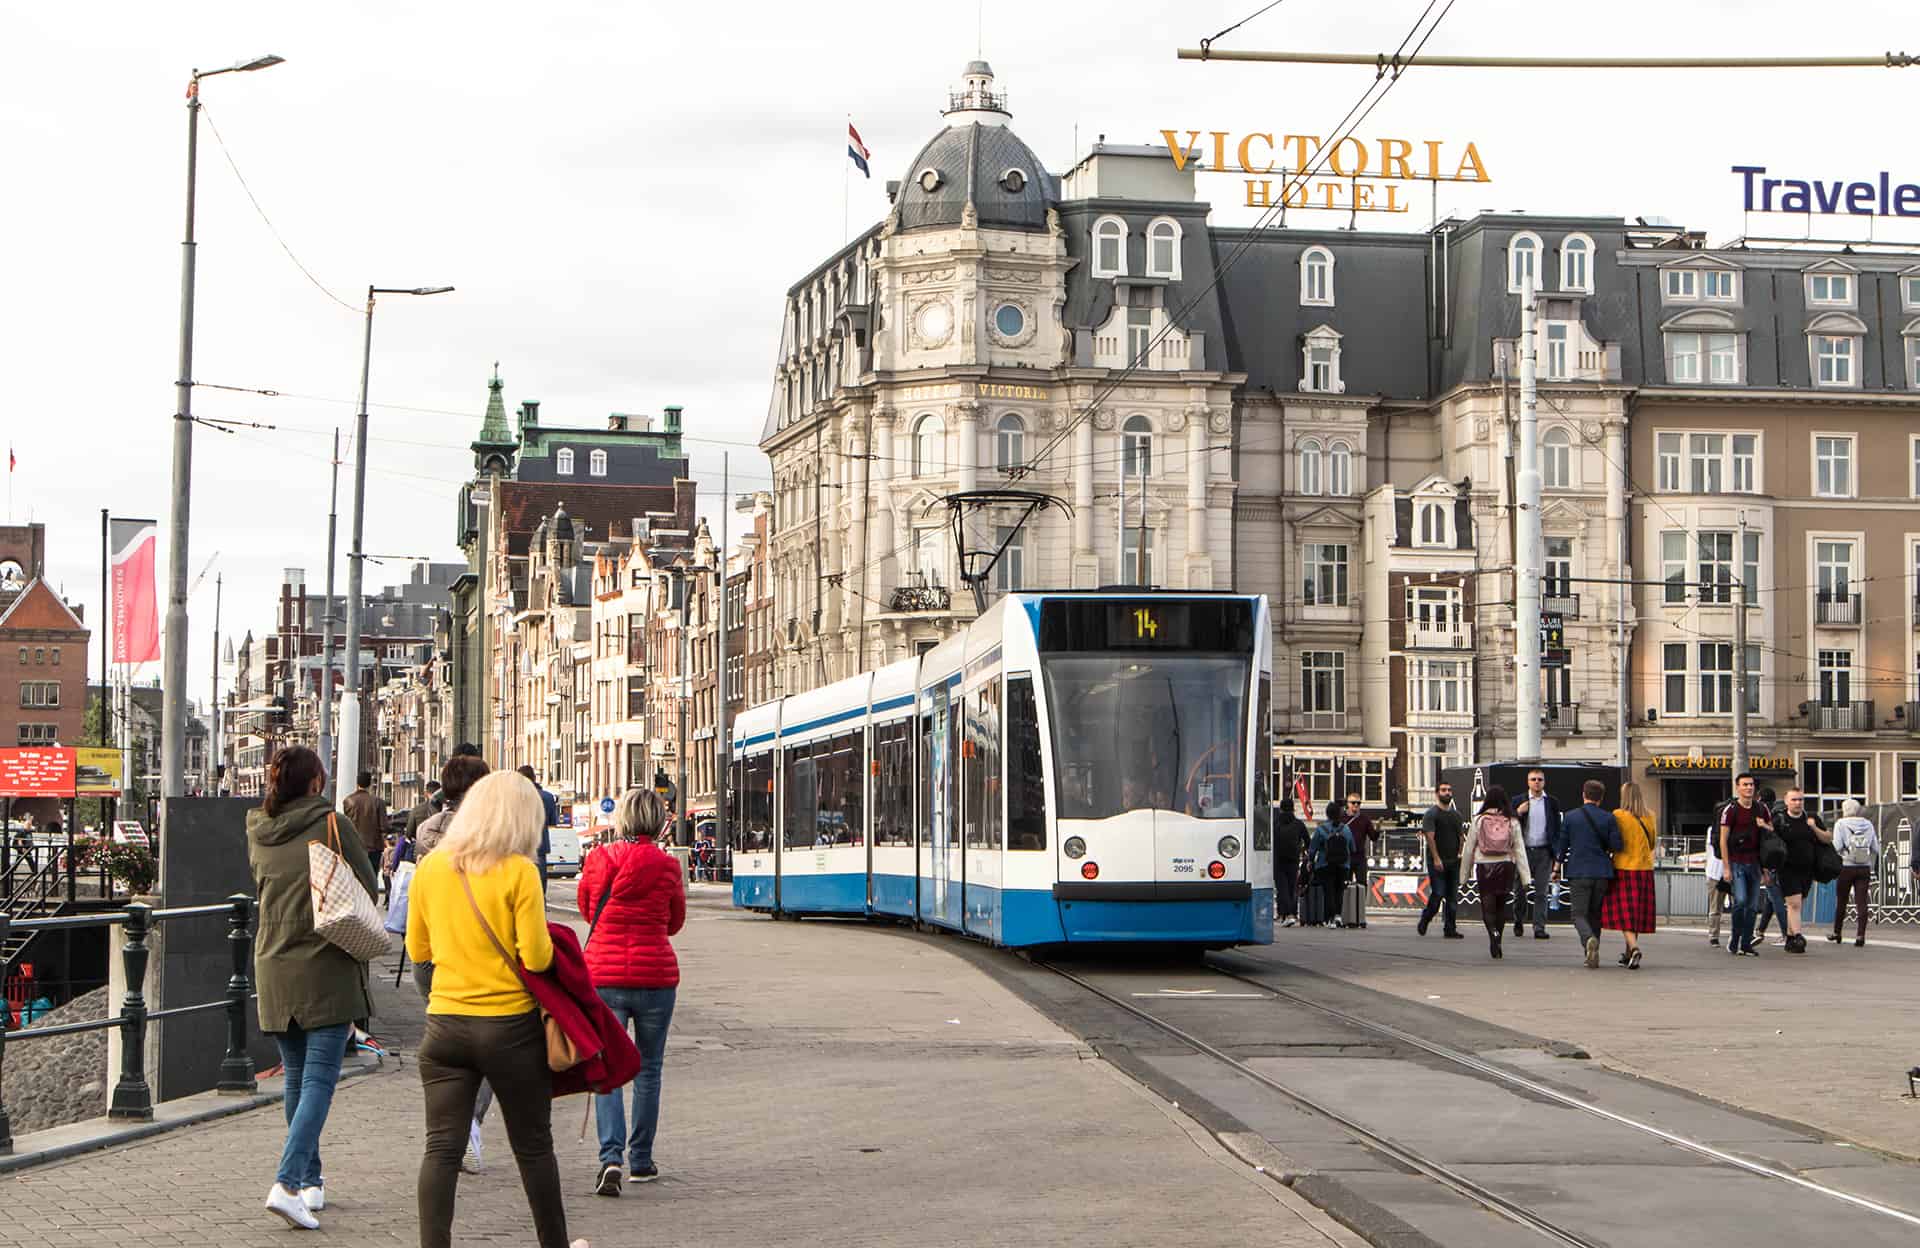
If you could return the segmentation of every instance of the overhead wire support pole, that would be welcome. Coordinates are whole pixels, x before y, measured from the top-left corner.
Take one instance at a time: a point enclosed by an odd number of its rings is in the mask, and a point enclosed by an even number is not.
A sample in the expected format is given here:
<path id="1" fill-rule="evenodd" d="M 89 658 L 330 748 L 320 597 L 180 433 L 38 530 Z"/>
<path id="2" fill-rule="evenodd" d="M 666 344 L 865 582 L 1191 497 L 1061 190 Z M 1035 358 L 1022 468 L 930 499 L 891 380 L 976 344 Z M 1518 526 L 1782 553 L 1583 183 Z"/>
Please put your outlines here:
<path id="1" fill-rule="evenodd" d="M 1516 476 L 1516 540 L 1515 629 L 1516 757 L 1524 763 L 1540 759 L 1542 728 L 1541 660 L 1542 656 L 1542 599 L 1541 476 L 1538 463 L 1537 426 L 1536 279 L 1531 269 L 1525 275 L 1521 300 L 1521 364 L 1518 468 Z"/>
<path id="2" fill-rule="evenodd" d="M 1840 57 L 1830 56 L 1784 57 L 1523 57 L 1420 55 L 1418 62 L 1422 67 L 1517 69 L 1649 69 L 1653 70 L 1855 68 L 1910 68 L 1917 58 L 1907 53 L 1889 51 L 1877 56 Z M 1210 44 L 1199 47 L 1177 49 L 1177 59 L 1184 60 L 1367 66 L 1381 73 L 1398 73 L 1411 62 L 1375 54 L 1213 48 Z"/>

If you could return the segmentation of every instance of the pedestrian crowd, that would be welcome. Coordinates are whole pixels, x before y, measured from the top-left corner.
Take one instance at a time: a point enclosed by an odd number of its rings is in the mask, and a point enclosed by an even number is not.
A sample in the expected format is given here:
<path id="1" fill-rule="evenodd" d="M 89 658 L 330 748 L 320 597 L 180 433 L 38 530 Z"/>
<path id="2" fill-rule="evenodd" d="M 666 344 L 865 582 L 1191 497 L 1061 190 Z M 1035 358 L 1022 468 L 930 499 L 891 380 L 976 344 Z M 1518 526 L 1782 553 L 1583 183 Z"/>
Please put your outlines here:
<path id="1" fill-rule="evenodd" d="M 1637 971 L 1644 962 L 1643 938 L 1656 930 L 1656 822 L 1636 782 L 1623 783 L 1617 808 L 1603 808 L 1607 786 L 1595 778 L 1583 782 L 1580 805 L 1570 810 L 1546 790 L 1546 774 L 1538 767 L 1527 774 L 1527 790 L 1514 801 L 1501 786 L 1489 786 L 1472 812 L 1456 807 L 1451 784 L 1441 781 L 1419 827 L 1428 888 L 1416 929 L 1424 937 L 1437 916 L 1445 939 L 1465 939 L 1456 920 L 1462 880 L 1475 884 L 1492 959 L 1501 959 L 1508 922 L 1515 938 L 1551 939 L 1547 919 L 1562 884 L 1580 955 L 1587 968 L 1599 967 L 1603 931 L 1623 936 L 1618 965 Z M 1793 955 L 1808 951 L 1800 914 L 1816 883 L 1835 882 L 1837 904 L 1828 942 L 1843 943 L 1851 899 L 1856 947 L 1865 946 L 1869 888 L 1884 849 L 1859 800 L 1848 799 L 1831 829 L 1795 786 L 1778 803 L 1772 790 L 1758 790 L 1752 773 L 1738 775 L 1731 798 L 1717 809 L 1706 849 L 1709 942 L 1719 947 L 1724 919 L 1729 954 L 1757 958 L 1770 920 L 1779 923 L 1779 946 Z M 1329 803 L 1325 819 L 1309 830 L 1289 797 L 1280 801 L 1273 821 L 1277 917 L 1282 926 L 1364 927 L 1371 861 L 1381 835 L 1354 792 L 1342 803 Z"/>
<path id="2" fill-rule="evenodd" d="M 592 1096 L 601 1145 L 591 1190 L 608 1198 L 660 1176 L 653 1151 L 659 1123 L 662 1067 L 679 975 L 671 940 L 686 920 L 685 878 L 676 860 L 655 844 L 670 815 L 652 790 L 631 788 L 617 805 L 616 839 L 589 856 L 578 882 L 576 904 L 589 929 L 584 948 L 569 926 L 548 920 L 544 864 L 555 802 L 530 771 L 492 772 L 476 747 L 459 746 L 428 794 L 394 830 L 366 772 L 337 813 L 325 794 L 325 766 L 312 749 L 282 749 L 271 762 L 265 802 L 248 817 L 248 851 L 259 904 L 254 966 L 261 1030 L 273 1036 L 282 1057 L 287 1135 L 265 1208 L 292 1228 L 317 1229 L 327 1201 L 320 1142 L 346 1054 L 372 1017 L 368 962 L 387 947 L 386 932 L 400 932 L 426 1007 L 426 1029 L 416 1058 L 425 1100 L 426 1146 L 418 1168 L 416 1196 L 421 1248 L 449 1248 L 460 1176 L 483 1173 L 480 1125 L 497 1102 L 541 1248 L 586 1248 L 569 1235 L 551 1123 L 557 1098 L 579 1092 Z"/>

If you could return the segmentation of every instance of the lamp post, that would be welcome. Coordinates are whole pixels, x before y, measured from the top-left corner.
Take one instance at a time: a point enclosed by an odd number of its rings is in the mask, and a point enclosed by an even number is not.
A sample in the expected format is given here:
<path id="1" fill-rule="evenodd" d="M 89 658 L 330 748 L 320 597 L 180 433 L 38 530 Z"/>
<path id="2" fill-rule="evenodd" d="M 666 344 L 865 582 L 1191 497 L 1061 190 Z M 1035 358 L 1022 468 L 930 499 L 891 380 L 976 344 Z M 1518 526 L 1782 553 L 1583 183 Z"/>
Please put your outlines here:
<path id="1" fill-rule="evenodd" d="M 184 796 L 187 700 L 187 657 L 188 539 L 192 436 L 192 358 L 195 288 L 195 202 L 200 81 L 224 73 L 254 71 L 282 63 L 278 55 L 267 55 L 212 71 L 194 70 L 187 94 L 189 121 L 185 223 L 182 258 L 175 424 L 172 445 L 172 498 L 169 522 L 169 597 L 163 637 L 162 788 L 165 797 Z"/>
<path id="2" fill-rule="evenodd" d="M 378 294 L 425 296 L 452 292 L 453 286 L 402 288 L 381 288 L 369 285 L 366 305 L 362 373 L 356 425 L 351 547 L 349 554 L 343 696 L 339 719 L 337 780 L 336 792 L 350 789 L 360 765 L 361 723 L 359 663 L 362 627 L 363 532 L 368 428 L 368 396 L 373 315 Z"/>

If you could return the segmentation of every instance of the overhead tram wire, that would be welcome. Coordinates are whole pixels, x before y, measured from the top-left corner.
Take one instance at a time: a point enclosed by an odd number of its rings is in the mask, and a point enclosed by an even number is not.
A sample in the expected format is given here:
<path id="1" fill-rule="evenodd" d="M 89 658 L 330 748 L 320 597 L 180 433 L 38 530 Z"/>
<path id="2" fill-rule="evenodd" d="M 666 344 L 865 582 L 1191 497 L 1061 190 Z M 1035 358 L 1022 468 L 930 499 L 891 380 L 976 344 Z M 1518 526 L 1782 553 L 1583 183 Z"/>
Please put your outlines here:
<path id="1" fill-rule="evenodd" d="M 1202 39 L 1200 45 L 1204 50 L 1222 37 L 1264 15 L 1285 1 L 1283 0 L 1269 0 L 1271 1 L 1247 16 L 1219 31 L 1209 38 Z"/>
<path id="2" fill-rule="evenodd" d="M 1268 207 L 1215 267 L 1209 282 L 1166 319 L 1165 325 L 1089 400 L 1078 415 L 1055 434 L 1013 479 L 1021 480 L 1084 422 L 1138 370 L 1143 360 L 1223 281 L 1226 275 L 1286 210 L 1288 192 L 1318 176 L 1337 149 L 1396 86 L 1405 70 L 1417 62 L 1430 36 L 1444 20 L 1457 0 L 1448 0 L 1445 8 L 1427 25 L 1413 51 L 1403 63 L 1397 56 L 1391 65 L 1383 68 L 1337 124 L 1308 169 L 1294 171 L 1283 183 L 1278 201 Z M 1399 46 L 1404 48 L 1432 12 L 1436 0 L 1430 0 Z"/>

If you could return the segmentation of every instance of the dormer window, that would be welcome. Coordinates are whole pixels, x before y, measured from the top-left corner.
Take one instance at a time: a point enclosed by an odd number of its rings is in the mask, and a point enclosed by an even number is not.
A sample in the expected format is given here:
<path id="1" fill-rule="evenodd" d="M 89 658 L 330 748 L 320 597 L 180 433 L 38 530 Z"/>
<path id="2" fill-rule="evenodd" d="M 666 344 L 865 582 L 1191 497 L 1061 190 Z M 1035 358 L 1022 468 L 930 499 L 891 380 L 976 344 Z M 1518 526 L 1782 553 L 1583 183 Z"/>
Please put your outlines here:
<path id="1" fill-rule="evenodd" d="M 1858 388 L 1861 384 L 1860 356 L 1867 326 L 1856 317 L 1847 312 L 1828 312 L 1812 318 L 1807 329 L 1811 381 L 1815 386 L 1825 388 Z M 1849 276 L 1843 275 L 1814 274 L 1809 279 L 1826 276 Z"/>
<path id="2" fill-rule="evenodd" d="M 1807 300 L 1810 305 L 1830 307 L 1852 307 L 1854 303 L 1854 291 L 1852 274 L 1836 272 L 1822 272 L 1807 274 Z"/>
<path id="3" fill-rule="evenodd" d="M 1304 392 L 1338 394 L 1345 390 L 1340 368 L 1341 336 L 1325 324 L 1306 335 L 1303 346 L 1303 365 L 1300 388 Z"/>
<path id="4" fill-rule="evenodd" d="M 1180 230 L 1176 222 L 1161 217 L 1149 226 L 1147 242 L 1148 275 L 1176 279 L 1180 276 L 1179 267 L 1179 252 Z"/>
<path id="5" fill-rule="evenodd" d="M 1701 297 L 1706 301 L 1731 302 L 1736 299 L 1736 285 L 1734 272 L 1730 270 L 1703 270 L 1700 275 Z"/>
<path id="6" fill-rule="evenodd" d="M 1541 244 L 1538 237 L 1530 233 L 1522 233 L 1514 236 L 1509 245 L 1509 293 L 1523 293 L 1530 285 L 1537 290 L 1539 285 L 1539 273 L 1538 262 L 1541 251 Z"/>
<path id="7" fill-rule="evenodd" d="M 574 451 L 570 448 L 560 448 L 556 455 L 556 474 L 562 476 L 571 476 L 574 472 Z"/>
<path id="8" fill-rule="evenodd" d="M 1434 498 L 1417 500 L 1414 540 L 1416 546 L 1452 548 L 1452 509 L 1448 502 Z"/>
<path id="9" fill-rule="evenodd" d="M 1663 278 L 1665 299 L 1672 301 L 1691 301 L 1698 298 L 1698 271 L 1691 269 L 1666 270 Z"/>
<path id="10" fill-rule="evenodd" d="M 1118 218 L 1108 217 L 1096 222 L 1093 231 L 1093 274 L 1096 278 L 1122 276 L 1126 275 L 1125 258 L 1126 224 Z"/>
<path id="11" fill-rule="evenodd" d="M 1592 289 L 1592 268 L 1593 242 L 1584 235 L 1569 235 L 1563 242 L 1561 250 L 1561 290 L 1568 292 L 1590 293 Z"/>
<path id="12" fill-rule="evenodd" d="M 1331 251 L 1322 247 L 1308 248 L 1302 257 L 1300 304 L 1304 306 L 1333 306 L 1335 301 L 1332 279 L 1334 261 Z"/>

